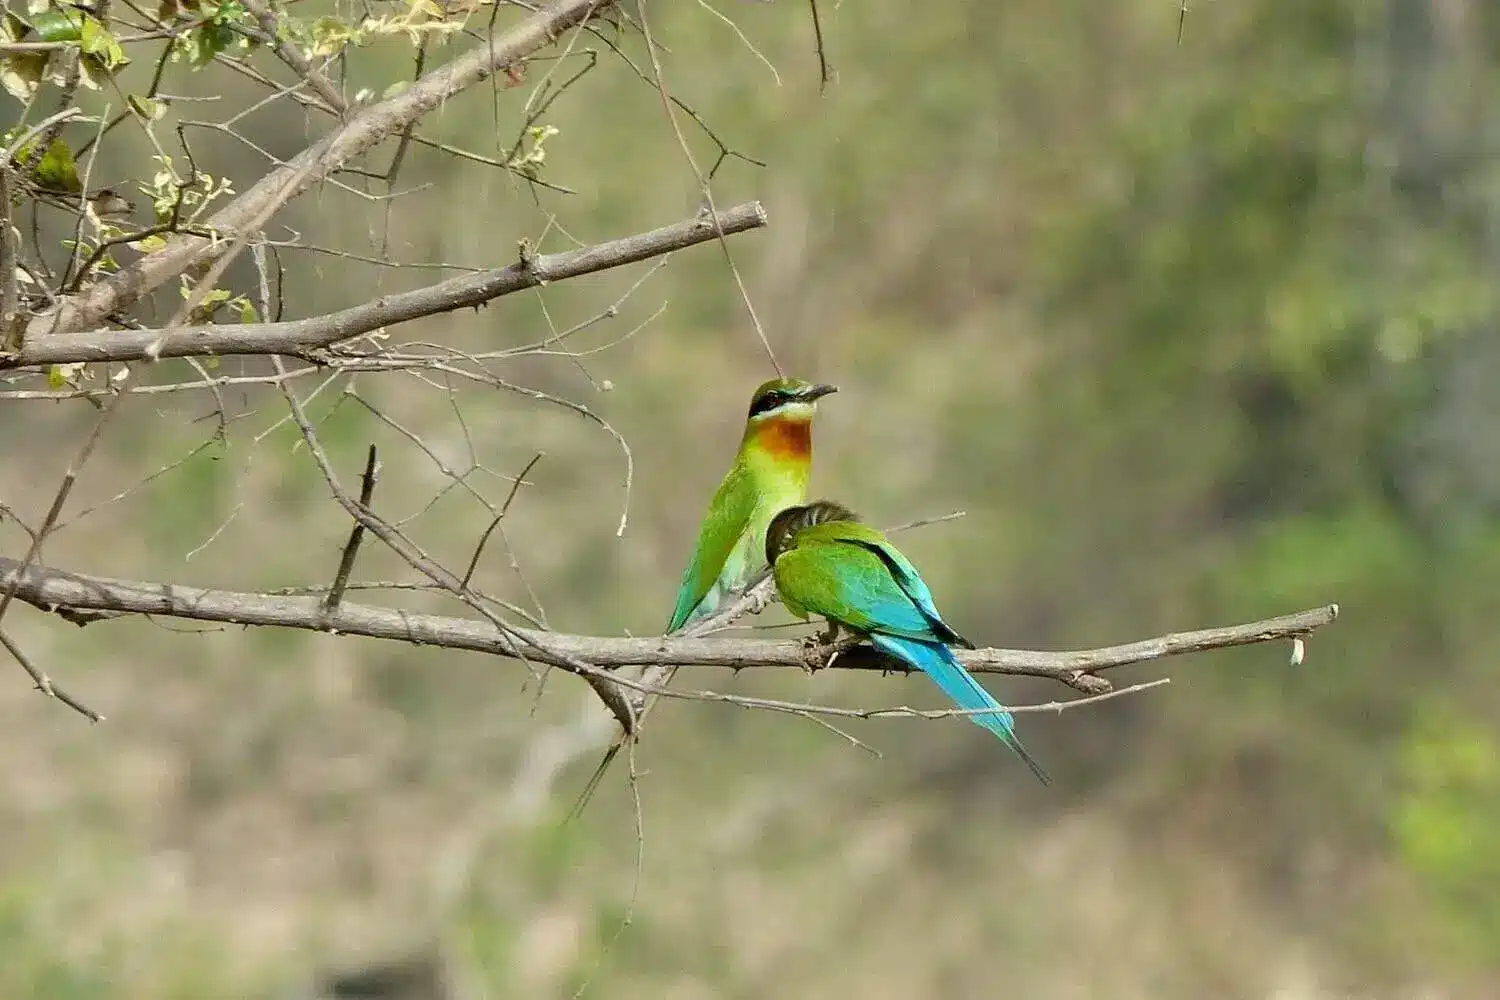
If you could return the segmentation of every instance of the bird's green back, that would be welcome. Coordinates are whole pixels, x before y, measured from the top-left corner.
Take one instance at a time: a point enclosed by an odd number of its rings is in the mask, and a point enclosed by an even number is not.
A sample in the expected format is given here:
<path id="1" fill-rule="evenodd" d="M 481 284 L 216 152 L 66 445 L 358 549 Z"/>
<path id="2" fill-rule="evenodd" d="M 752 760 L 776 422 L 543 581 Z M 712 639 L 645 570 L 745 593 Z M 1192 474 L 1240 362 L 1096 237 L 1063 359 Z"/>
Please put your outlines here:
<path id="1" fill-rule="evenodd" d="M 789 610 L 805 618 L 809 612 L 831 618 L 861 632 L 879 631 L 917 640 L 937 640 L 959 645 L 972 646 L 943 621 L 934 605 L 930 591 L 909 560 L 879 530 L 857 521 L 840 520 L 817 523 L 794 531 L 789 548 L 776 559 L 775 572 L 778 590 Z"/>

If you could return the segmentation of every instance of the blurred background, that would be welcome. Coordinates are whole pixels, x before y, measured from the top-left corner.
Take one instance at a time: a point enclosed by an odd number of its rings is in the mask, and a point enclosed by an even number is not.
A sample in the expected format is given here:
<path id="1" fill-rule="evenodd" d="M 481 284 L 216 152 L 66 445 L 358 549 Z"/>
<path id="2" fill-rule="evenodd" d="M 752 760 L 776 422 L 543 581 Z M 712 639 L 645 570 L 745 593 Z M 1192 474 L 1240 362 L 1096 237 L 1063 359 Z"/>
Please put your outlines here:
<path id="1" fill-rule="evenodd" d="M 981 645 L 1073 649 L 1341 603 L 1296 669 L 1280 644 L 1124 669 L 1117 680 L 1173 676 L 1167 689 L 1022 723 L 1026 742 L 1057 779 L 1046 791 L 988 736 L 959 721 L 881 720 L 850 725 L 879 760 L 805 720 L 677 701 L 660 705 L 638 753 L 641 825 L 620 765 L 577 825 L 559 827 L 611 730 L 585 686 L 559 673 L 540 691 L 517 663 L 358 639 L 130 620 L 79 628 L 18 607 L 6 627 L 109 721 L 94 728 L 32 692 L 19 670 L 0 686 L 0 993 L 39 998 L 389 997 L 832 998 L 1472 998 L 1500 996 L 1500 530 L 1500 343 L 1495 279 L 1500 258 L 1500 7 L 1477 0 L 1215 0 L 1180 11 L 1172 0 L 864 0 L 820 9 L 835 80 L 822 95 L 806 5 L 722 2 L 741 33 L 702 4 L 651 4 L 668 86 L 735 151 L 713 182 L 719 207 L 761 198 L 772 224 L 729 244 L 778 357 L 788 372 L 839 384 L 817 419 L 814 488 L 887 525 L 962 509 L 967 516 L 900 536 L 954 625 Z M 371 375 L 334 381 L 308 405 L 348 482 L 377 441 L 385 466 L 376 506 L 460 570 L 490 515 L 443 467 L 498 504 L 533 454 L 544 451 L 479 572 L 483 584 L 569 632 L 653 634 L 663 626 L 703 508 L 735 448 L 750 390 L 772 373 L 717 246 L 678 252 L 607 320 L 568 338 L 579 357 L 529 353 L 497 369 L 507 380 L 587 405 L 629 441 L 635 464 L 623 537 L 624 459 L 614 438 L 572 411 L 501 390 Z M 212 398 L 133 396 L 78 485 L 72 523 L 47 545 L 46 563 L 85 572 L 243 590 L 327 584 L 349 528 L 271 392 L 251 385 L 229 395 L 239 419 L 210 447 Z M 521 237 L 556 251 L 690 218 L 700 193 L 654 89 L 594 37 L 600 63 L 548 111 L 543 177 L 576 193 L 537 192 L 508 173 L 414 147 L 392 200 L 371 202 L 325 184 L 282 213 L 304 242 L 397 261 L 488 267 L 513 261 Z M 600 313 L 651 270 L 643 264 L 391 330 L 392 337 L 491 350 L 530 344 Z M 4 501 L 39 517 L 96 411 L 77 401 L 5 403 Z M 434 272 L 287 249 L 287 317 L 311 315 L 433 280 Z M 676 684 L 846 704 L 940 706 L 921 679 L 684 670 Z M 466 92 L 427 120 L 424 133 L 492 156 L 510 144 L 539 62 L 522 88 Z M 172 107 L 173 120 L 227 117 L 264 93 L 228 76 L 170 71 L 163 90 L 222 99 Z M 238 122 L 239 133 L 283 157 L 328 125 L 281 101 Z M 350 92 L 410 75 L 411 45 L 383 39 L 350 56 Z M 262 161 L 229 136 L 202 130 L 198 166 L 247 188 Z M 119 130 L 94 170 L 127 189 L 150 151 L 139 131 Z M 1013 704 L 1068 696 L 1047 682 L 1001 677 L 986 684 Z M 356 578 L 412 579 L 371 539 Z M 462 614 L 430 595 L 360 593 L 350 598 Z M 718 149 L 684 116 L 684 133 L 705 170 Z M 648 67 L 638 32 L 608 36 Z M 228 284 L 253 295 L 253 271 L 236 264 Z M 5 524 L 6 553 L 24 552 L 24 535 Z"/>

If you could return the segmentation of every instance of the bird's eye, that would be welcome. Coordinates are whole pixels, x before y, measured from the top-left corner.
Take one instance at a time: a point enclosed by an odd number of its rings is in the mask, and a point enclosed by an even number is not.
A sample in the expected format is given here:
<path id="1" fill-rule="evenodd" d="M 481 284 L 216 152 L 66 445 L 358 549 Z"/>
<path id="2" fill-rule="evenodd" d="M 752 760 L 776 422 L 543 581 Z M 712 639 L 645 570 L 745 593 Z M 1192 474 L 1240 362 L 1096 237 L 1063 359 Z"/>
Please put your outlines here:
<path id="1" fill-rule="evenodd" d="M 794 398 L 792 395 L 782 390 L 768 390 L 756 399 L 751 408 L 751 416 L 775 409 Z"/>

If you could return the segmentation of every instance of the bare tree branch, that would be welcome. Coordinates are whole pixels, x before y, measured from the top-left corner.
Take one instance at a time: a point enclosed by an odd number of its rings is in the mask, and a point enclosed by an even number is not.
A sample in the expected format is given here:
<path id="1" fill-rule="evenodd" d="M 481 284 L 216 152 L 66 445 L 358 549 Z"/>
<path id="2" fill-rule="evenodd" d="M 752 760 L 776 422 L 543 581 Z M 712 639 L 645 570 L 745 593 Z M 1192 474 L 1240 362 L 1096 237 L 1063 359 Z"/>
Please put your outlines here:
<path id="1" fill-rule="evenodd" d="M 54 698 L 85 717 L 91 722 L 104 722 L 104 716 L 80 702 L 54 683 L 48 675 L 35 665 L 27 654 L 9 635 L 4 629 L 0 627 L 0 643 L 20 664 L 32 679 L 36 689 L 47 697 Z"/>
<path id="2" fill-rule="evenodd" d="M 318 596 L 288 596 L 215 590 L 165 583 L 124 580 L 74 573 L 0 556 L 0 581 L 15 586 L 15 598 L 48 612 L 126 612 L 245 625 L 274 626 L 395 640 L 442 648 L 477 651 L 567 667 L 579 659 L 600 667 L 695 665 L 733 668 L 768 667 L 819 668 L 830 650 L 798 639 L 638 637 L 587 636 L 511 627 L 515 639 L 485 621 L 404 611 L 345 602 L 328 612 Z M 1131 664 L 1204 651 L 1304 637 L 1337 619 L 1338 605 L 1329 605 L 1250 623 L 1176 633 L 1097 649 L 1055 652 L 991 648 L 954 651 L 971 672 L 1047 677 L 1072 686 L 1077 677 Z M 864 646 L 843 652 L 832 668 L 911 672 L 906 666 Z M 1104 686 L 1089 693 L 1102 695 L 1112 688 L 1105 678 L 1096 678 Z"/>
<path id="3" fill-rule="evenodd" d="M 19 295 L 15 261 L 15 245 L 12 240 L 10 167 L 7 159 L 0 162 L 0 352 L 8 347 L 12 338 L 12 314 L 19 306 Z"/>
<path id="4" fill-rule="evenodd" d="M 282 35 L 276 15 L 264 0 L 242 0 L 243 6 L 252 14 L 280 58 L 306 81 L 319 96 L 341 117 L 347 115 L 349 107 L 342 94 L 317 67 L 313 66 L 306 54 L 294 43 Z"/>
<path id="5" fill-rule="evenodd" d="M 28 338 L 20 350 L 0 357 L 0 370 L 80 362 L 142 360 L 159 341 L 158 358 L 279 354 L 303 357 L 319 349 L 374 330 L 429 315 L 482 304 L 489 300 L 545 284 L 641 261 L 718 238 L 720 232 L 734 234 L 766 226 L 768 217 L 760 202 L 748 202 L 719 213 L 716 220 L 704 215 L 643 233 L 576 250 L 534 255 L 508 267 L 462 276 L 409 292 L 384 296 L 351 308 L 309 318 L 282 322 L 189 327 L 174 329 L 102 330 Z"/>
<path id="6" fill-rule="evenodd" d="M 333 582 L 324 598 L 323 606 L 328 612 L 336 609 L 342 599 L 356 560 L 365 529 L 362 523 L 356 522 L 345 546 Z M 360 506 L 366 508 L 371 506 L 374 490 L 380 471 L 377 446 L 371 443 L 368 450 L 367 460 L 361 483 Z"/>
<path id="7" fill-rule="evenodd" d="M 206 227 L 230 239 L 241 234 L 270 203 L 295 196 L 348 165 L 355 158 L 405 128 L 463 90 L 516 65 L 615 0 L 557 0 L 476 49 L 432 71 L 395 96 L 359 111 L 333 132 L 264 177 L 205 223 Z M 199 236 L 178 235 L 162 248 L 42 312 L 27 325 L 27 339 L 91 328 L 178 275 L 228 249 L 227 239 L 210 240 Z"/>

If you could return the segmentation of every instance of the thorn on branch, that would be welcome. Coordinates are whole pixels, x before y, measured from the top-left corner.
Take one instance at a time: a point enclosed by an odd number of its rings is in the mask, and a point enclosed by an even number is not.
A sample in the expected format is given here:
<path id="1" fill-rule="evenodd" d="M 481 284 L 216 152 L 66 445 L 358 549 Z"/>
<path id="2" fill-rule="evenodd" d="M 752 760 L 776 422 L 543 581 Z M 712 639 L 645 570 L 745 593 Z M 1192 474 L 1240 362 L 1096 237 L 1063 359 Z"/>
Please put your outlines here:
<path id="1" fill-rule="evenodd" d="M 522 238 L 517 241 L 518 256 L 520 265 L 524 273 L 539 287 L 548 284 L 547 279 L 542 275 L 538 266 L 538 254 L 528 239 Z"/>

